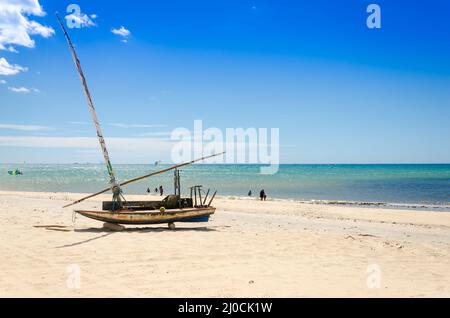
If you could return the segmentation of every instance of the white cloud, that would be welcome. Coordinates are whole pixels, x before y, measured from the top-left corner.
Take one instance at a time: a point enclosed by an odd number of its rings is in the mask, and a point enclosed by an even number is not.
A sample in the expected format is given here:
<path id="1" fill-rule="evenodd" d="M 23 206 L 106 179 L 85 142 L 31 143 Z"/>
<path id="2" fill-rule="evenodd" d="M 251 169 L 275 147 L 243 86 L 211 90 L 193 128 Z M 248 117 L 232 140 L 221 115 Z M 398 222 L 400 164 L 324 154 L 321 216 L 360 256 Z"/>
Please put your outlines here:
<path id="1" fill-rule="evenodd" d="M 5 58 L 1 57 L 0 60 L 0 75 L 7 75 L 5 76 L 15 75 L 21 72 L 27 71 L 27 68 L 16 64 L 10 64 Z"/>
<path id="2" fill-rule="evenodd" d="M 98 151 L 98 141 L 96 137 L 57 137 L 35 136 L 0 136 L 0 147 L 16 147 L 39 148 L 66 148 L 89 149 L 94 149 Z M 126 138 L 114 137 L 112 138 L 105 138 L 108 148 L 109 149 L 115 152 L 124 152 L 124 154 L 134 153 L 147 154 L 151 150 L 157 149 L 161 151 L 169 151 L 172 146 L 172 142 L 151 138 Z"/>
<path id="3" fill-rule="evenodd" d="M 8 83 L 4 80 L 0 80 L 0 84 L 5 84 Z"/>
<path id="4" fill-rule="evenodd" d="M 1 6 L 2 4 L 3 9 L 8 9 L 14 11 L 20 11 L 25 14 L 27 14 L 39 16 L 45 16 L 46 13 L 44 12 L 42 7 L 39 3 L 39 0 L 2 0 Z"/>
<path id="5" fill-rule="evenodd" d="M 23 87 L 8 87 L 9 90 L 15 93 L 22 93 L 26 94 L 31 92 L 31 90 L 27 88 Z"/>
<path id="6" fill-rule="evenodd" d="M 9 90 L 15 93 L 23 93 L 27 94 L 32 92 L 36 93 L 40 93 L 40 90 L 35 88 L 17 87 L 8 87 Z"/>
<path id="7" fill-rule="evenodd" d="M 72 24 L 77 25 L 80 27 L 93 27 L 97 26 L 95 22 L 92 20 L 98 17 L 94 14 L 89 17 L 87 14 L 82 13 L 76 14 L 77 13 L 73 13 L 66 16 L 64 18 Z"/>
<path id="8" fill-rule="evenodd" d="M 20 53 L 12 46 L 10 46 L 6 48 L 6 50 L 12 53 Z"/>
<path id="9" fill-rule="evenodd" d="M 118 29 L 113 28 L 113 29 L 110 31 L 114 34 L 125 37 L 129 36 L 131 32 L 124 27 L 122 26 Z"/>
<path id="10" fill-rule="evenodd" d="M 5 129 L 23 131 L 39 131 L 48 130 L 51 128 L 46 126 L 31 125 L 27 125 L 7 124 L 0 124 L 0 129 Z"/>
<path id="11" fill-rule="evenodd" d="M 30 34 L 36 35 L 40 35 L 44 37 L 44 38 L 48 38 L 52 36 L 54 34 L 54 30 L 52 28 L 44 26 L 34 21 L 30 21 L 29 26 L 29 30 Z"/>
<path id="12" fill-rule="evenodd" d="M 50 27 L 45 26 L 35 21 L 29 19 L 29 16 L 45 16 L 46 14 L 43 9 L 38 0 L 0 0 L 0 50 L 8 50 L 6 51 L 17 53 L 15 46 L 22 46 L 32 48 L 36 45 L 30 35 L 38 35 L 47 38 L 54 34 L 54 30 Z M 11 64 L 4 58 L 0 56 L 0 75 L 15 75 L 28 69 L 24 67 L 16 64 Z"/>
<path id="13" fill-rule="evenodd" d="M 141 124 L 133 124 L 115 123 L 110 123 L 109 125 L 120 128 L 158 128 L 165 127 L 164 125 L 160 125 L 156 124 L 155 125 Z"/>
<path id="14" fill-rule="evenodd" d="M 128 41 L 127 39 L 131 33 L 130 31 L 123 26 L 122 26 L 118 29 L 112 28 L 111 32 L 114 34 L 119 36 L 122 37 L 122 42 L 127 43 Z"/>
<path id="15" fill-rule="evenodd" d="M 12 52 L 16 52 L 14 46 L 23 46 L 31 48 L 35 47 L 35 42 L 29 35 L 39 35 L 47 38 L 53 35 L 54 31 L 51 27 L 45 26 L 28 18 L 32 15 L 37 16 L 45 16 L 46 14 L 43 9 L 38 0 L 0 0 L 0 50 L 7 50 Z"/>

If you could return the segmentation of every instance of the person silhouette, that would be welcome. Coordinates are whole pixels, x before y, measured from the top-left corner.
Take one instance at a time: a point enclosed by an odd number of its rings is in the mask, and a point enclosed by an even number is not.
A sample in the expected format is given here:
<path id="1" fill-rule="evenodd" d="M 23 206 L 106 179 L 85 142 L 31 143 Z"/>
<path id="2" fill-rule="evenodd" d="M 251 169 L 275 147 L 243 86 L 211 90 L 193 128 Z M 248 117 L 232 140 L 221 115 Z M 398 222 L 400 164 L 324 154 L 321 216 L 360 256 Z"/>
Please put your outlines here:
<path id="1" fill-rule="evenodd" d="M 262 201 L 266 201 L 267 196 L 264 189 L 263 188 L 260 192 L 260 200 Z"/>

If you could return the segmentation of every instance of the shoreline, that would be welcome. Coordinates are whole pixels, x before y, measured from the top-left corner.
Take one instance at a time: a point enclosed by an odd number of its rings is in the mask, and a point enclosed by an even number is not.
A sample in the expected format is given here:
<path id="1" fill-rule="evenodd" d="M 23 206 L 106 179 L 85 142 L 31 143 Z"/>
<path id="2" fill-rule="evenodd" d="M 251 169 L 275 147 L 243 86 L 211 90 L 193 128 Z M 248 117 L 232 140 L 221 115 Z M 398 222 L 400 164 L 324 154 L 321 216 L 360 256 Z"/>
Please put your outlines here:
<path id="1" fill-rule="evenodd" d="M 280 201 L 295 202 L 307 204 L 329 205 L 334 206 L 377 207 L 381 207 L 386 209 L 399 210 L 427 211 L 431 211 L 450 212 L 450 203 L 441 205 L 437 204 L 409 203 L 380 202 L 372 201 L 338 200 L 316 199 L 300 199 L 271 197 L 266 200 L 269 201 Z M 259 201 L 259 198 L 255 197 L 236 196 L 230 195 L 217 196 L 217 197 L 232 200 L 252 200 Z"/>
<path id="2" fill-rule="evenodd" d="M 312 199 L 299 199 L 291 198 L 269 197 L 266 201 L 283 202 L 295 202 L 303 204 L 319 205 L 340 206 L 357 207 L 380 208 L 392 210 L 405 210 L 429 212 L 431 211 L 438 212 L 450 212 L 450 204 L 435 204 L 413 203 L 384 202 L 368 201 L 342 200 Z M 85 196 L 90 193 L 78 192 L 41 191 L 18 191 L 0 190 L 0 194 L 6 194 L 29 193 L 46 194 L 44 193 L 65 194 L 69 193 L 73 195 L 78 194 L 81 196 Z M 250 197 L 246 196 L 228 195 L 217 195 L 216 199 L 236 200 L 247 201 L 260 201 L 259 197 L 254 196 Z M 156 198 L 162 198 L 167 195 L 162 196 L 153 193 L 147 194 L 129 194 L 125 196 L 138 196 Z"/>

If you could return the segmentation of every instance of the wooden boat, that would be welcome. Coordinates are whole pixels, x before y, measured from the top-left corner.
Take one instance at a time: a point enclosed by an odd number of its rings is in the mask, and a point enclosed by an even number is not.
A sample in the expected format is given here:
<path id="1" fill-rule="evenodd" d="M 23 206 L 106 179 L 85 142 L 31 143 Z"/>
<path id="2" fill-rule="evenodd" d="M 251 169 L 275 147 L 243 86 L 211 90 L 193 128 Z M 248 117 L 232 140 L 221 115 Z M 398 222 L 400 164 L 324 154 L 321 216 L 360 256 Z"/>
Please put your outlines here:
<path id="1" fill-rule="evenodd" d="M 179 194 L 165 196 L 164 200 L 156 201 L 127 201 L 122 203 L 120 209 L 114 209 L 114 202 L 104 200 L 101 211 L 83 210 L 75 210 L 76 213 L 89 218 L 108 223 L 117 224 L 132 224 L 136 225 L 151 224 L 158 224 L 167 223 L 172 228 L 174 228 L 173 222 L 208 222 L 210 215 L 215 213 L 215 207 L 209 206 L 216 195 L 216 191 L 206 206 L 207 196 L 201 198 L 201 186 L 197 186 L 191 187 L 191 198 L 181 198 L 180 193 L 179 171 L 175 169 L 175 192 Z"/>
<path id="2" fill-rule="evenodd" d="M 86 217 L 103 222 L 117 224 L 131 224 L 135 225 L 152 224 L 162 224 L 166 223 L 169 224 L 177 222 L 208 222 L 210 215 L 215 212 L 215 207 L 205 207 L 203 208 L 183 208 L 167 210 L 163 212 L 157 211 L 137 211 L 129 210 L 107 211 L 102 210 L 102 211 L 76 210 L 75 212 Z"/>
<path id="3" fill-rule="evenodd" d="M 98 192 L 85 197 L 63 207 L 65 208 L 74 205 L 103 193 L 110 191 L 114 194 L 112 200 L 103 202 L 102 210 L 98 211 L 84 210 L 75 210 L 74 212 L 86 217 L 103 222 L 111 228 L 118 224 L 153 224 L 168 223 L 170 230 L 175 228 L 174 222 L 206 222 L 215 211 L 211 204 L 217 192 L 216 190 L 207 204 L 209 189 L 204 198 L 202 198 L 202 193 L 201 186 L 197 186 L 191 187 L 190 198 L 181 198 L 180 176 L 178 168 L 222 154 L 215 154 L 177 165 L 120 183 L 116 181 L 115 175 L 111 164 L 105 142 L 86 81 L 84 74 L 72 43 L 62 22 L 58 15 L 56 15 L 64 34 L 68 44 L 83 86 L 94 125 L 110 179 L 110 186 Z M 164 200 L 158 201 L 126 201 L 122 192 L 122 187 L 129 184 L 171 170 L 175 170 L 175 176 L 174 182 L 175 188 L 175 194 L 167 196 Z"/>

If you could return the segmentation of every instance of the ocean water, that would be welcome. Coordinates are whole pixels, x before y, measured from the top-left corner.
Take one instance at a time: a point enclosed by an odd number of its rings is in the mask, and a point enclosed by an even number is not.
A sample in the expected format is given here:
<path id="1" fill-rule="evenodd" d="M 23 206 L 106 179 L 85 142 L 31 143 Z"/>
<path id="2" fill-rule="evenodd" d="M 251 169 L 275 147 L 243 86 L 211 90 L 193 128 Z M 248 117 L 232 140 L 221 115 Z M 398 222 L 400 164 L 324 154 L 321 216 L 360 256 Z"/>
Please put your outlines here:
<path id="1" fill-rule="evenodd" d="M 194 185 L 202 185 L 206 188 L 217 189 L 219 195 L 246 197 L 249 190 L 253 191 L 253 196 L 259 195 L 260 189 L 265 189 L 269 198 L 312 200 L 347 201 L 450 206 L 450 164 L 408 165 L 345 165 L 335 164 L 305 165 L 301 164 L 281 165 L 278 173 L 273 175 L 260 175 L 258 165 L 207 165 L 197 164 L 181 168 L 181 184 L 183 193 L 188 194 L 188 187 Z M 67 192 L 94 192 L 108 186 L 108 176 L 103 164 L 26 164 L 18 165 L 0 164 L 0 190 Z M 173 172 L 168 172 L 136 183 L 124 188 L 124 193 L 137 194 L 145 194 L 148 187 L 153 190 L 161 185 L 166 189 L 166 193 L 173 193 Z M 164 165 L 122 165 L 114 165 L 118 181 L 124 181 L 146 173 L 168 167 Z M 11 176 L 6 172 L 18 168 L 25 174 L 21 176 Z"/>

